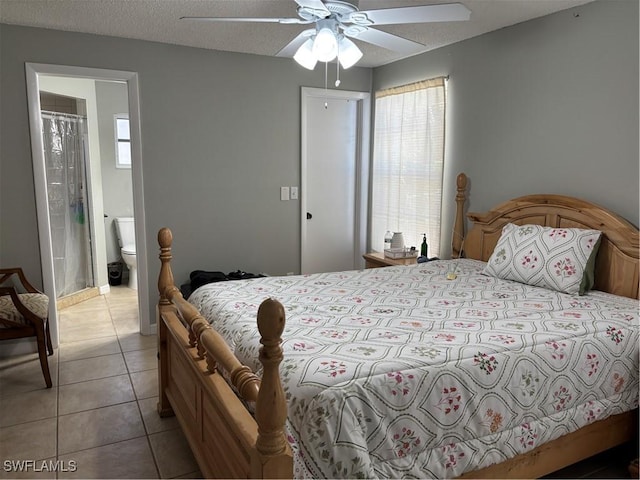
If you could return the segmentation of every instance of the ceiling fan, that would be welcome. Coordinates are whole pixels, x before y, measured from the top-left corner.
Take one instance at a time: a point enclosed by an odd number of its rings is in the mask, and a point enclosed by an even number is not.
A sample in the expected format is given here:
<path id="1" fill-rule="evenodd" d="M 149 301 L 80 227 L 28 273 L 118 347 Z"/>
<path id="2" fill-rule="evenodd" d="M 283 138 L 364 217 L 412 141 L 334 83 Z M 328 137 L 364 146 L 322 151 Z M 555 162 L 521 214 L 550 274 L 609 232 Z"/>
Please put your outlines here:
<path id="1" fill-rule="evenodd" d="M 336 58 L 344 69 L 351 67 L 362 57 L 362 53 L 351 39 L 362 41 L 407 55 L 418 53 L 425 47 L 421 44 L 374 28 L 374 26 L 410 23 L 465 21 L 469 19 L 471 12 L 461 3 L 438 4 L 360 11 L 356 5 L 342 0 L 296 0 L 298 18 L 189 17 L 185 16 L 180 19 L 219 22 L 247 22 L 276 23 L 288 25 L 313 25 L 313 27 L 303 31 L 275 55 L 281 57 L 292 57 L 303 67 L 313 70 L 317 61 L 328 62 Z"/>

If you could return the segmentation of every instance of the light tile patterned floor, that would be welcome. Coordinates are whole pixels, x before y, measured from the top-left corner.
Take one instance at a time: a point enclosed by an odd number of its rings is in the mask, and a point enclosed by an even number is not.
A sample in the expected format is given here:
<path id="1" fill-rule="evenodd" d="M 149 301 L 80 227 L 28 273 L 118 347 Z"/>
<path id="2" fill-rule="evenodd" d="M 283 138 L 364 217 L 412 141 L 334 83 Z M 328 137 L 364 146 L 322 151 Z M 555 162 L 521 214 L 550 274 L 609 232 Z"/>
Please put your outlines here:
<path id="1" fill-rule="evenodd" d="M 61 345 L 49 359 L 53 389 L 46 389 L 36 353 L 0 359 L 0 453 L 3 463 L 0 467 L 0 478 L 199 478 L 201 474 L 175 418 L 161 419 L 156 412 L 157 382 L 156 336 L 142 336 L 138 333 L 137 292 L 124 287 L 112 287 L 109 294 L 93 298 L 59 311 Z M 35 460 L 27 472 L 7 471 L 4 460 Z M 76 471 L 46 471 L 48 464 L 70 470 L 73 463 Z"/>

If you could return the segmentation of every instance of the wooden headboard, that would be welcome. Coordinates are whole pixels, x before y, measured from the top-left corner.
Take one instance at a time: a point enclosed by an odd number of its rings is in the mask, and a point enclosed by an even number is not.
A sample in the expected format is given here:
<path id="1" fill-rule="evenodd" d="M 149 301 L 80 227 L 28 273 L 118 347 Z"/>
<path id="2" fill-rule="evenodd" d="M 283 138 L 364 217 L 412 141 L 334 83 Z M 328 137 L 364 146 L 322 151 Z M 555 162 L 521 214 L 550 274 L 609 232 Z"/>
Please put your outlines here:
<path id="1" fill-rule="evenodd" d="M 632 298 L 639 298 L 639 280 L 640 238 L 638 229 L 621 217 L 607 209 L 584 200 L 561 195 L 540 194 L 520 197 L 503 203 L 485 213 L 468 213 L 467 218 L 474 224 L 465 237 L 462 249 L 465 257 L 485 261 L 489 259 L 500 236 L 503 226 L 509 222 L 520 225 L 529 224 L 567 228 L 583 228 L 600 230 L 603 234 L 596 261 L 595 282 L 594 289 Z M 466 187 L 466 177 L 464 183 Z"/>

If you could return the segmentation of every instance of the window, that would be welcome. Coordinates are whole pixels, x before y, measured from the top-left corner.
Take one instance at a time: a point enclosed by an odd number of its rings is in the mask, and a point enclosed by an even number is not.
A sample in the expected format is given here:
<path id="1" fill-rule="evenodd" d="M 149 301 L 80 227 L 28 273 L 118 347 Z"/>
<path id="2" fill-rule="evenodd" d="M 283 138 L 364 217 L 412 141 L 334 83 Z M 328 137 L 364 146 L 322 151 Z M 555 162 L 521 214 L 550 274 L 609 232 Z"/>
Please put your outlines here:
<path id="1" fill-rule="evenodd" d="M 441 208 L 445 129 L 446 88 L 444 77 L 377 92 L 375 106 L 374 145 L 372 175 L 371 246 L 374 250 L 382 251 L 385 231 L 402 232 L 406 245 L 419 247 L 422 239 L 422 234 L 426 232 L 429 248 L 428 257 L 439 256 L 440 250 Z"/>
<path id="2" fill-rule="evenodd" d="M 114 116 L 115 120 L 116 158 L 116 168 L 131 168 L 131 149 L 130 138 L 129 119 L 127 114 L 118 114 Z"/>

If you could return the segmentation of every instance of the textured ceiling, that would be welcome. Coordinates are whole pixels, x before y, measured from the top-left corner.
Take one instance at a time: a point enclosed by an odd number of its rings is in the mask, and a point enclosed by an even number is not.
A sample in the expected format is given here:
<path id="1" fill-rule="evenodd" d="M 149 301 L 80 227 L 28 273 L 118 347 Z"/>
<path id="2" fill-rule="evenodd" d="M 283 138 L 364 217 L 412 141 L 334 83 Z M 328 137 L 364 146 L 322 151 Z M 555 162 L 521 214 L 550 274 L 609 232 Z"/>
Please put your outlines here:
<path id="1" fill-rule="evenodd" d="M 284 25 L 269 23 L 217 23 L 180 20 L 181 16 L 276 17 L 296 17 L 296 3 L 292 0 L 0 0 L 0 22 L 5 23 L 138 39 L 218 50 L 273 56 L 300 32 L 309 27 L 302 25 Z M 425 52 L 446 45 L 535 18 L 587 3 L 594 0 L 458 0 L 471 10 L 471 21 L 462 22 L 392 25 L 377 28 L 423 44 Z M 370 67 L 383 65 L 400 59 L 403 55 L 362 42 L 356 42 L 365 55 L 358 65 Z M 448 1 L 420 0 L 359 0 L 359 9 L 364 10 L 445 3 Z"/>

